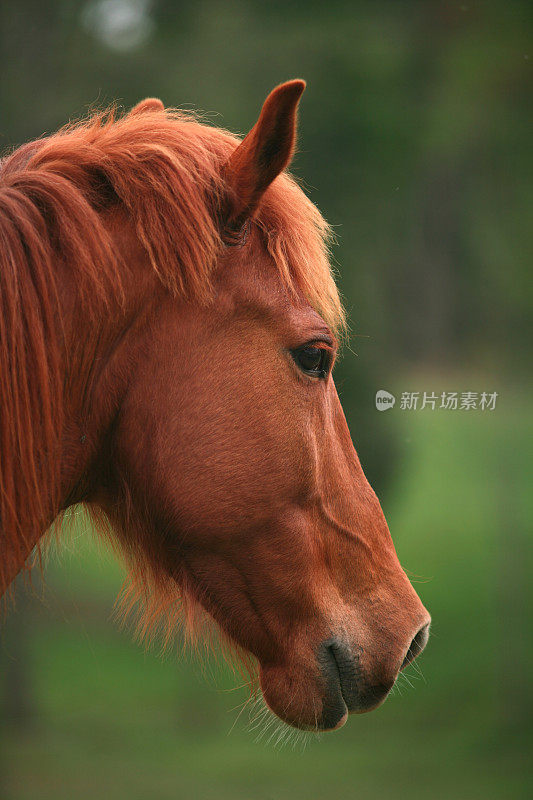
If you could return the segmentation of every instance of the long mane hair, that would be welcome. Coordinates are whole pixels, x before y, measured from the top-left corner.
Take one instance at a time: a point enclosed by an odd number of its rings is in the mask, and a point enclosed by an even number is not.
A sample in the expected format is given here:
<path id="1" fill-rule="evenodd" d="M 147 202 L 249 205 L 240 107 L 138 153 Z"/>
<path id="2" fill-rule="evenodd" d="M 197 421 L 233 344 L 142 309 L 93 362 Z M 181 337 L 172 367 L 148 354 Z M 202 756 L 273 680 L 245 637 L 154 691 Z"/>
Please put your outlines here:
<path id="1" fill-rule="evenodd" d="M 1 543 L 0 582 L 5 583 L 12 563 L 18 563 L 61 510 L 60 471 L 66 400 L 79 390 L 71 377 L 78 372 L 79 349 L 65 331 L 61 278 L 66 269 L 76 294 L 80 323 L 121 311 L 127 289 L 128 266 L 122 259 L 108 226 L 108 215 L 118 208 L 129 216 L 154 272 L 172 295 L 199 303 L 211 303 L 214 272 L 225 242 L 219 216 L 227 193 L 223 167 L 240 140 L 227 132 L 201 123 L 194 114 L 149 105 L 143 111 L 120 115 L 113 109 L 97 113 L 50 136 L 19 148 L 0 162 L 0 539 Z M 288 291 L 301 291 L 335 331 L 344 327 L 344 317 L 328 259 L 329 226 L 292 178 L 285 174 L 276 179 L 266 193 L 254 221 Z M 146 582 L 158 582 L 157 601 L 147 610 L 141 627 L 146 633 L 163 611 L 167 616 L 176 596 L 143 560 L 137 551 L 129 558 L 136 588 L 127 601 L 131 606 L 140 592 L 148 597 Z"/>

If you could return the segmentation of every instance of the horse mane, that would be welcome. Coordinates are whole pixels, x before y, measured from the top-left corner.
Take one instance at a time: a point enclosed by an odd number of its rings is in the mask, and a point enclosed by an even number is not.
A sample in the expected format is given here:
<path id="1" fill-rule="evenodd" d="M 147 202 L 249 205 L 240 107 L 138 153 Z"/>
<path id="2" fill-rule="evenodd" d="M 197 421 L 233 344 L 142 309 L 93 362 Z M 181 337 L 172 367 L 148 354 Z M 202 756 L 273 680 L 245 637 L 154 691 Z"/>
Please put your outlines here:
<path id="1" fill-rule="evenodd" d="M 118 114 L 115 108 L 91 114 L 87 119 L 71 123 L 54 134 L 21 147 L 0 162 L 0 536 L 1 542 L 0 587 L 9 582 L 13 567 L 52 522 L 59 508 L 60 452 L 69 353 L 62 322 L 59 264 L 71 275 L 81 313 L 95 320 L 109 308 L 122 306 L 127 271 L 106 224 L 106 212 L 118 206 L 130 217 L 155 273 L 173 295 L 193 301 L 210 302 L 215 267 L 224 245 L 219 212 L 227 196 L 223 167 L 240 140 L 228 132 L 202 123 L 195 114 L 148 103 L 141 113 Z M 343 330 L 344 316 L 328 259 L 329 226 L 292 177 L 283 173 L 268 187 L 254 221 L 289 292 L 302 292 L 335 332 Z M 144 619 L 146 633 L 162 611 L 168 617 L 174 592 L 160 584 L 159 600 Z M 137 592 L 128 595 L 127 603 L 133 603 L 146 576 L 140 555 L 137 564 Z"/>

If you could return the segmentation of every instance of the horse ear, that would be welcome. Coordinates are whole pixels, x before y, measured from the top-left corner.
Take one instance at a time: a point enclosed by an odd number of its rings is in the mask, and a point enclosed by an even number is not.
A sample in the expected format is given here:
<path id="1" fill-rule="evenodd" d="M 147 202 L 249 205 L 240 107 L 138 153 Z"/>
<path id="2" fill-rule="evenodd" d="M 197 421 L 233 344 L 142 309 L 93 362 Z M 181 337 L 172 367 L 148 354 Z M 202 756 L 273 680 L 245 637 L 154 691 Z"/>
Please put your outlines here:
<path id="1" fill-rule="evenodd" d="M 297 79 L 279 85 L 268 96 L 262 108 L 258 121 L 230 157 L 225 168 L 225 175 L 227 183 L 229 207 L 225 222 L 229 230 L 238 230 L 257 210 L 261 197 L 270 184 L 290 163 L 294 149 L 296 137 L 296 115 L 298 103 L 306 85 L 304 81 Z"/>
<path id="2" fill-rule="evenodd" d="M 161 100 L 154 98 L 146 98 L 138 103 L 131 109 L 130 114 L 135 115 L 141 114 L 147 112 L 164 111 L 164 106 Z"/>

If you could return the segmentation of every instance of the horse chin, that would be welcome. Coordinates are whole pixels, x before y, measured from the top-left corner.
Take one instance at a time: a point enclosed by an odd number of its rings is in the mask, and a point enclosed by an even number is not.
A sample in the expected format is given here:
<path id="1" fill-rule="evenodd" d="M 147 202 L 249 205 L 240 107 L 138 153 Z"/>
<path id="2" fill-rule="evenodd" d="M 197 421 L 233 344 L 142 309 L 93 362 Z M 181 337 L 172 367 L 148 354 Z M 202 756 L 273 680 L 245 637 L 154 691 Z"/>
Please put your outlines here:
<path id="1" fill-rule="evenodd" d="M 288 665 L 270 665 L 260 667 L 260 684 L 265 703 L 274 714 L 285 723 L 300 730 L 311 731 L 330 731 L 340 729 L 348 720 L 348 709 L 340 692 L 333 701 L 327 701 L 322 680 L 320 675 L 302 674 L 302 671 Z"/>

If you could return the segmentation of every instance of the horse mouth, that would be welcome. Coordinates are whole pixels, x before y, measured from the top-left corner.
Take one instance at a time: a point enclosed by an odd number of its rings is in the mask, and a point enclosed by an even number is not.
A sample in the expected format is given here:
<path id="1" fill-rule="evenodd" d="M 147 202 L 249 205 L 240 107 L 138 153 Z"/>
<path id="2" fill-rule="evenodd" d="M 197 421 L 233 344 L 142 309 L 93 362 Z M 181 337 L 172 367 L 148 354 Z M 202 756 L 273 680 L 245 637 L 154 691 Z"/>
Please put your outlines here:
<path id="1" fill-rule="evenodd" d="M 322 730 L 333 730 L 339 728 L 346 722 L 349 712 L 357 710 L 357 699 L 359 687 L 361 683 L 359 666 L 356 657 L 350 652 L 349 648 L 337 639 L 331 639 L 322 643 L 319 649 L 317 659 L 321 673 L 326 685 L 322 714 L 319 725 Z"/>
<path id="2" fill-rule="evenodd" d="M 317 668 L 314 679 L 310 679 L 308 668 L 302 675 L 302 664 L 295 669 L 284 665 L 269 665 L 261 668 L 260 679 L 264 700 L 271 710 L 287 724 L 302 730 L 329 731 L 337 730 L 345 724 L 350 713 L 363 713 L 377 707 L 384 701 L 393 684 L 369 686 L 359 662 L 359 649 L 352 650 L 338 639 L 328 639 L 320 644 L 315 654 Z"/>
<path id="3" fill-rule="evenodd" d="M 331 639 L 322 643 L 319 650 L 318 661 L 326 687 L 323 703 L 323 709 L 319 725 L 320 730 L 335 730 L 344 725 L 350 713 L 360 714 L 373 710 L 383 703 L 394 683 L 394 679 L 390 681 L 371 684 L 365 679 L 359 660 L 360 650 L 353 651 L 343 642 L 337 639 Z"/>

